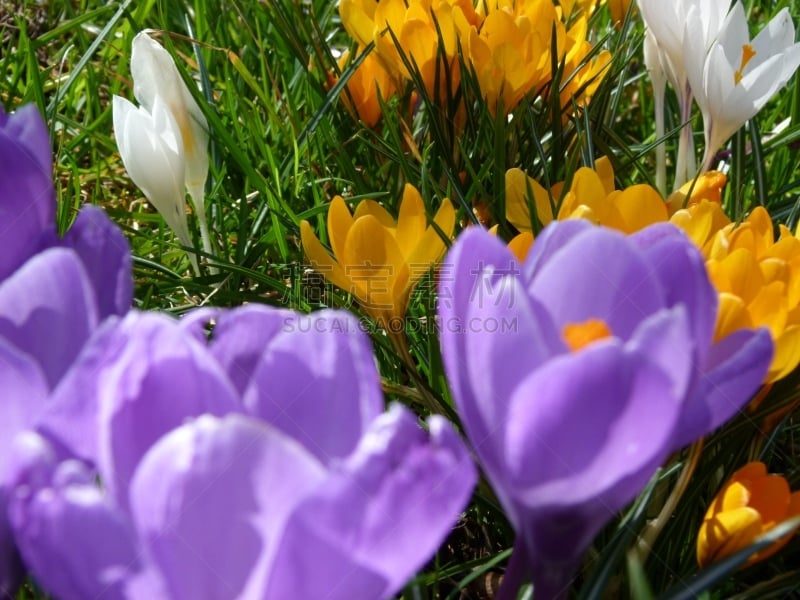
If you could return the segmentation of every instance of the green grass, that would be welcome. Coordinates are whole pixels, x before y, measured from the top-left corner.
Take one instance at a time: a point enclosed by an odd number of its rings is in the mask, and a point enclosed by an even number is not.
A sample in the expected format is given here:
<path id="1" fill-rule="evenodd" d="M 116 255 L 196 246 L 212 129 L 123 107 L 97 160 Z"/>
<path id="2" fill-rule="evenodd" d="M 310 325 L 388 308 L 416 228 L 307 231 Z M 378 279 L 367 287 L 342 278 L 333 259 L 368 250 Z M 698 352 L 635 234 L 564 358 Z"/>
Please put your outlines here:
<path id="1" fill-rule="evenodd" d="M 576 169 L 604 154 L 611 157 L 619 187 L 654 180 L 654 144 L 664 142 L 671 157 L 677 146 L 677 109 L 670 95 L 666 140 L 655 140 L 650 89 L 641 56 L 642 25 L 634 15 L 622 33 L 610 28 L 603 10 L 591 20 L 595 36 L 615 59 L 587 111 L 563 120 L 559 103 L 540 98 L 519 104 L 510 120 L 493 117 L 481 102 L 477 83 L 462 63 L 463 82 L 457 97 L 470 99 L 463 127 L 456 124 L 455 110 L 440 109 L 424 96 L 413 119 L 408 117 L 414 99 L 410 88 L 389 102 L 380 125 L 368 130 L 354 119 L 340 100 L 343 85 L 331 86 L 328 74 L 338 72 L 333 50 L 356 49 L 341 26 L 335 4 L 326 0 L 214 1 L 70 2 L 0 2 L 0 101 L 7 110 L 32 101 L 46 116 L 54 147 L 59 227 L 65 230 L 83 203 L 102 205 L 127 234 L 135 254 L 136 306 L 179 315 L 198 305 L 234 306 L 256 302 L 309 311 L 323 306 L 354 307 L 347 296 L 322 284 L 306 271 L 299 238 L 299 221 L 309 219 L 324 242 L 327 205 L 334 194 L 380 199 L 395 215 L 404 182 L 420 188 L 431 215 L 446 196 L 459 208 L 459 228 L 475 221 L 472 206 L 484 202 L 505 238 L 515 233 L 504 217 L 504 172 L 518 166 L 545 185 L 570 178 Z M 128 57 L 133 36 L 144 27 L 162 31 L 158 38 L 170 51 L 208 119 L 211 136 L 211 171 L 207 186 L 207 212 L 215 252 L 199 275 L 193 274 L 187 254 L 125 173 L 112 133 L 111 97 L 115 94 L 133 99 Z M 681 585 L 695 573 L 694 538 L 705 508 L 725 474 L 757 455 L 800 488 L 797 422 L 788 416 L 776 434 L 756 446 L 758 414 L 732 422 L 707 444 L 690 487 L 644 565 L 625 556 L 643 523 L 656 512 L 687 457 L 677 455 L 623 518 L 607 527 L 589 552 L 577 588 L 585 598 L 619 594 L 644 598 Z M 776 222 L 794 226 L 800 216 L 800 87 L 797 76 L 733 141 L 725 206 L 736 219 L 757 205 L 766 205 Z M 501 570 L 514 536 L 487 484 L 480 485 L 462 522 L 434 560 L 406 587 L 405 599 L 477 597 Z M 800 540 L 796 539 L 774 559 L 742 572 L 718 572 L 703 597 L 773 598 L 800 584 Z M 429 327 L 410 336 L 411 351 L 428 390 L 445 406 L 451 406 L 435 334 Z M 415 379 L 381 334 L 372 335 L 389 398 L 413 405 Z M 414 295 L 411 316 L 433 318 L 433 278 Z M 793 396 L 798 376 L 777 385 L 764 412 Z M 763 22 L 785 4 L 800 15 L 797 0 L 751 12 L 753 20 Z M 787 116 L 791 124 L 776 136 L 769 133 Z M 190 214 L 190 225 L 199 248 L 196 219 Z M 41 597 L 29 588 L 20 598 Z M 345 81 L 353 67 L 338 75 Z M 703 129 L 698 115 L 694 130 Z"/>

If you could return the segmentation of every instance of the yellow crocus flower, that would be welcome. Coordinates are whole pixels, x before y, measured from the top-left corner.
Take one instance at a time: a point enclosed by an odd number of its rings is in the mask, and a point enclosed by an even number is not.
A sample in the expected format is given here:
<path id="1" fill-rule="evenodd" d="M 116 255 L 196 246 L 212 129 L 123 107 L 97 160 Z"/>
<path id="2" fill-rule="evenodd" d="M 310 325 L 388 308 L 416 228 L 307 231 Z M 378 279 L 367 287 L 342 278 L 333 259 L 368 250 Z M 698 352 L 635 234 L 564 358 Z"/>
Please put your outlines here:
<path id="1" fill-rule="evenodd" d="M 627 233 L 632 233 L 648 225 L 667 220 L 666 205 L 660 195 L 650 186 L 642 184 L 629 187 L 624 190 L 615 190 L 613 169 L 607 157 L 602 157 L 595 162 L 595 170 L 584 166 L 575 172 L 569 190 L 564 194 L 556 219 L 582 218 Z M 528 192 L 532 194 L 538 220 L 543 227 L 554 218 L 549 199 L 557 202 L 563 189 L 563 183 L 556 183 L 548 193 L 541 185 L 518 169 L 512 169 L 506 172 L 506 217 L 519 231 L 528 231 L 532 228 L 528 200 Z"/>
<path id="2" fill-rule="evenodd" d="M 764 207 L 756 207 L 743 223 L 726 225 L 704 246 L 709 274 L 720 295 L 720 307 L 715 337 L 721 338 L 739 328 L 765 326 L 770 329 L 775 345 L 775 354 L 765 382 L 774 382 L 791 373 L 800 362 L 800 241 L 785 226 L 780 226 L 779 238 L 775 240 L 772 220 Z"/>
<path id="3" fill-rule="evenodd" d="M 699 531 L 697 541 L 697 560 L 700 567 L 705 567 L 737 552 L 752 544 L 756 538 L 772 529 L 777 525 L 800 514 L 800 492 L 792 493 L 786 478 L 768 473 L 765 465 L 760 462 L 751 462 L 735 472 L 719 492 L 709 507 Z M 790 533 L 765 549 L 753 554 L 744 565 L 749 566 L 774 554 L 782 548 L 792 538 Z"/>
<path id="4" fill-rule="evenodd" d="M 345 28 L 351 36 L 363 45 L 375 42 L 377 56 L 398 82 L 411 79 L 411 74 L 403 57 L 417 70 L 430 97 L 443 99 L 454 90 L 459 81 L 458 56 L 459 39 L 466 39 L 470 25 L 477 23 L 477 17 L 471 4 L 462 0 L 412 0 L 407 3 L 402 0 L 341 0 L 339 7 L 340 15 Z M 398 49 L 397 44 L 402 50 L 402 56 Z M 440 49 L 440 39 L 443 45 Z"/>
<path id="5" fill-rule="evenodd" d="M 703 173 L 696 178 L 687 182 L 681 187 L 670 195 L 667 200 L 669 214 L 672 215 L 683 208 L 689 207 L 704 200 L 710 201 L 719 204 L 721 203 L 722 192 L 727 181 L 727 176 L 723 173 L 718 171 L 712 170 Z"/>
<path id="6" fill-rule="evenodd" d="M 384 103 L 396 93 L 394 80 L 384 67 L 382 62 L 374 53 L 370 53 L 351 75 L 346 85 L 347 93 L 343 93 L 341 97 L 350 111 L 368 127 L 374 127 L 382 116 L 381 107 L 381 99 Z M 339 61 L 339 69 L 344 69 L 348 61 L 349 55 L 346 51 Z"/>
<path id="7" fill-rule="evenodd" d="M 487 15 L 480 28 L 471 28 L 465 47 L 467 56 L 479 83 L 482 94 L 492 112 L 496 113 L 501 104 L 504 112 L 512 110 L 528 92 L 542 87 L 549 80 L 551 72 L 550 55 L 550 40 L 553 24 L 559 25 L 554 6 L 549 0 L 526 3 L 536 9 L 536 14 L 518 14 L 506 9 L 493 10 Z"/>
<path id="8" fill-rule="evenodd" d="M 405 314 L 411 294 L 419 281 L 442 257 L 446 249 L 445 242 L 435 228 L 429 225 L 422 199 L 417 189 L 406 183 L 397 221 L 375 200 L 362 200 L 352 214 L 341 196 L 336 196 L 331 203 L 327 218 L 327 230 L 333 255 L 322 246 L 307 220 L 301 223 L 301 238 L 304 250 L 313 268 L 330 282 L 356 298 L 362 309 L 384 327 L 389 327 L 393 319 L 402 318 Z M 447 238 L 451 238 L 455 225 L 455 211 L 449 199 L 444 199 L 433 220 L 436 226 Z"/>
<path id="9" fill-rule="evenodd" d="M 588 28 L 588 19 L 587 15 L 581 15 L 570 28 L 566 35 L 566 53 L 560 91 L 560 99 L 562 108 L 567 110 L 573 102 L 579 105 L 584 105 L 597 89 L 611 64 L 611 55 L 609 51 L 603 50 L 597 53 L 587 62 L 587 57 L 593 52 L 593 45 L 587 40 Z"/>

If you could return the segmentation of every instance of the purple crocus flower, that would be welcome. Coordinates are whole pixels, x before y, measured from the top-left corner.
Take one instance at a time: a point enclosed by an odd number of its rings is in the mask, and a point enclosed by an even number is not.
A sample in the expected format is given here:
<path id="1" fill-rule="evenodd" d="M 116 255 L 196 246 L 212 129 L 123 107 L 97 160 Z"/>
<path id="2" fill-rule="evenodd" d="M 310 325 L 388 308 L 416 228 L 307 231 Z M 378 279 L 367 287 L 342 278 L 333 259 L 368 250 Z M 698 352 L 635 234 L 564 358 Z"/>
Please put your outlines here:
<path id="1" fill-rule="evenodd" d="M 503 588 L 504 598 L 513 598 L 523 581 L 532 577 L 536 599 L 564 597 L 583 553 L 604 524 L 635 497 L 670 453 L 720 426 L 742 408 L 759 386 L 771 360 L 772 344 L 767 330 L 743 331 L 712 344 L 718 297 L 710 283 L 700 253 L 680 231 L 666 223 L 629 237 L 579 220 L 552 223 L 539 235 L 525 264 L 518 264 L 500 240 L 477 228 L 463 233 L 447 256 L 455 281 L 441 283 L 439 314 L 444 362 L 459 413 L 471 443 L 518 536 Z"/>
<path id="2" fill-rule="evenodd" d="M 384 598 L 396 593 L 436 550 L 467 503 L 477 475 L 469 454 L 449 422 L 432 416 L 425 432 L 410 411 L 396 404 L 385 413 L 379 377 L 368 340 L 351 315 L 330 310 L 305 316 L 282 310 L 251 306 L 230 311 L 202 311 L 179 324 L 160 315 L 133 312 L 120 322 L 104 324 L 62 382 L 42 422 L 41 435 L 30 434 L 17 440 L 12 470 L 16 484 L 8 511 L 23 557 L 40 586 L 62 600 L 93 598 L 172 598 L 212 599 L 247 598 Z M 209 317 L 216 319 L 209 341 L 202 326 Z M 53 447 L 77 457 L 64 460 Z"/>
<path id="3" fill-rule="evenodd" d="M 0 595 L 13 595 L 22 574 L 6 518 L 8 460 L 15 434 L 36 424 L 52 391 L 63 377 L 100 321 L 108 316 L 124 314 L 132 303 L 131 258 L 127 240 L 99 208 L 85 207 L 63 240 L 58 238 L 55 227 L 55 199 L 49 138 L 46 126 L 32 104 L 8 116 L 0 109 L 0 244 L 3 250 L 0 254 L 0 387 L 3 391 L 0 408 Z"/>

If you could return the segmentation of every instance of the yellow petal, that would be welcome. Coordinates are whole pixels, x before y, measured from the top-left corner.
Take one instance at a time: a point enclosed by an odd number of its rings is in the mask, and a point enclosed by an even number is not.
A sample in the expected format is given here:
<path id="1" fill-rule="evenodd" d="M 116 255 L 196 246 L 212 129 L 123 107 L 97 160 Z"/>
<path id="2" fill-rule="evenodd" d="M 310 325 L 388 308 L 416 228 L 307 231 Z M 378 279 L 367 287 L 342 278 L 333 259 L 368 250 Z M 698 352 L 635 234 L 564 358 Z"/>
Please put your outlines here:
<path id="1" fill-rule="evenodd" d="M 325 277 L 326 280 L 335 285 L 347 293 L 354 293 L 353 285 L 351 281 L 345 274 L 345 272 L 338 262 L 326 251 L 314 233 L 310 225 L 307 221 L 302 221 L 300 225 L 301 238 L 303 249 L 313 269 Z"/>
<path id="2" fill-rule="evenodd" d="M 739 296 L 747 303 L 751 302 L 763 287 L 764 283 L 761 271 L 755 258 L 751 252 L 745 249 L 739 249 L 732 252 L 720 262 L 720 266 L 727 276 L 730 283 L 730 289 L 724 291 L 730 291 Z"/>
<path id="3" fill-rule="evenodd" d="M 549 194 L 541 185 L 532 178 L 528 177 L 522 170 L 516 168 L 507 170 L 505 177 L 506 195 L 506 218 L 518 231 L 531 231 L 531 217 L 529 209 L 529 196 L 536 211 L 536 217 L 541 225 L 546 225 L 552 221 L 553 217 Z"/>
<path id="4" fill-rule="evenodd" d="M 667 209 L 660 194 L 651 186 L 644 184 L 629 186 L 614 197 L 614 203 L 621 217 L 624 227 L 623 231 L 628 234 L 636 232 L 650 225 L 668 221 Z"/>
<path id="5" fill-rule="evenodd" d="M 693 212 L 686 209 L 682 209 L 674 213 L 670 218 L 670 222 L 683 230 L 691 240 L 698 248 L 703 249 L 709 237 L 712 225 L 712 218 L 710 212 L 706 211 L 697 211 Z"/>
<path id="6" fill-rule="evenodd" d="M 582 167 L 575 172 L 571 186 L 571 190 L 575 195 L 578 204 L 588 206 L 596 212 L 603 212 L 602 210 L 598 211 L 606 202 L 608 194 L 600 177 L 595 171 L 587 167 Z"/>
<path id="7" fill-rule="evenodd" d="M 743 507 L 729 511 L 717 513 L 710 519 L 703 522 L 698 536 L 697 553 L 698 564 L 703 567 L 729 556 L 751 544 L 762 531 L 760 517 L 757 511 L 747 507 Z"/>
<path id="8" fill-rule="evenodd" d="M 752 481 L 749 487 L 751 496 L 748 505 L 760 514 L 764 528 L 767 529 L 784 520 L 787 514 L 791 492 L 787 479 L 778 475 L 770 474 Z"/>
<path id="9" fill-rule="evenodd" d="M 373 18 L 375 13 L 376 3 L 371 0 L 341 0 L 339 7 L 339 11 L 342 23 L 348 33 L 362 45 L 365 46 L 372 42 L 375 29 L 375 25 Z"/>
<path id="10" fill-rule="evenodd" d="M 404 257 L 409 258 L 413 253 L 414 249 L 424 234 L 427 224 L 427 220 L 424 203 L 417 189 L 409 184 L 405 184 L 397 222 L 397 232 L 396 236 L 397 242 Z"/>
<path id="11" fill-rule="evenodd" d="M 409 265 L 413 265 L 413 271 L 412 275 L 414 283 L 435 263 L 441 259 L 446 249 L 445 243 L 440 235 L 433 226 L 429 226 L 424 235 L 419 241 L 413 253 L 408 260 Z M 455 226 L 456 211 L 449 199 L 445 198 L 442 203 L 434 218 L 434 222 L 448 240 L 451 239 Z"/>
<path id="12" fill-rule="evenodd" d="M 753 327 L 747 307 L 742 299 L 732 294 L 723 292 L 719 296 L 719 307 L 715 331 L 715 341 L 718 341 L 730 334 L 741 329 L 749 328 Z"/>
<path id="13" fill-rule="evenodd" d="M 343 256 L 344 246 L 347 234 L 353 223 L 353 218 L 344 200 L 341 196 L 338 195 L 333 198 L 329 207 L 327 218 L 328 237 L 335 257 L 340 260 Z"/>
<path id="14" fill-rule="evenodd" d="M 398 280 L 402 280 L 401 289 L 408 278 L 408 268 L 393 235 L 370 213 L 355 220 L 347 238 L 344 250 L 344 260 L 342 266 L 347 276 L 354 284 L 357 290 L 357 295 L 364 309 L 375 316 L 386 312 L 402 317 L 400 311 L 405 305 L 406 298 L 395 298 Z"/>
<path id="15" fill-rule="evenodd" d="M 614 173 L 612 164 L 607 156 L 603 156 L 595 161 L 595 169 L 603 185 L 605 191 L 607 195 L 615 191 Z"/>
<path id="16" fill-rule="evenodd" d="M 787 322 L 788 310 L 785 301 L 785 287 L 782 282 L 776 281 L 768 285 L 762 287 L 748 305 L 748 311 L 754 326 L 763 326 L 768 327 L 773 338 L 776 339 L 782 334 Z"/>
<path id="17" fill-rule="evenodd" d="M 715 203 L 719 205 L 721 201 L 722 191 L 727 181 L 726 175 L 718 171 L 709 171 L 702 174 L 695 180 L 691 180 L 685 183 L 682 187 L 671 194 L 667 200 L 669 214 L 673 214 L 684 207 L 688 208 L 704 201 Z M 689 194 L 691 190 L 691 197 L 687 198 Z"/>
<path id="18" fill-rule="evenodd" d="M 530 232 L 523 232 L 512 238 L 508 244 L 508 248 L 521 263 L 524 262 L 534 242 L 534 235 Z"/>
<path id="19" fill-rule="evenodd" d="M 775 341 L 775 353 L 768 373 L 765 380 L 768 382 L 774 382 L 779 380 L 791 373 L 800 363 L 800 325 L 793 324 L 786 328 Z"/>
<path id="20" fill-rule="evenodd" d="M 394 219 L 385 208 L 375 201 L 370 199 L 366 199 L 361 201 L 357 206 L 353 216 L 354 221 L 359 219 L 367 215 L 371 215 L 385 228 L 394 230 L 396 227 L 396 223 Z"/>

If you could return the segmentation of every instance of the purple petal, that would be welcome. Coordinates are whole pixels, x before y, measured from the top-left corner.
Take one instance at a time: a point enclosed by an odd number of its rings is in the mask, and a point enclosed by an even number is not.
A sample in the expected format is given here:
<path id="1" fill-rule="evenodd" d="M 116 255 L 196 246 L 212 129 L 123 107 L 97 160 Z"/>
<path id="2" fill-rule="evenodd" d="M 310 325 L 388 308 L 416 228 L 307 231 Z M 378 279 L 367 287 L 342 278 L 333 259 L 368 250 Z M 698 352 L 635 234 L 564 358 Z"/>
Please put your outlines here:
<path id="1" fill-rule="evenodd" d="M 82 261 L 96 294 L 99 318 L 102 319 L 110 315 L 123 315 L 130 309 L 133 299 L 132 261 L 129 243 L 118 227 L 111 221 L 101 208 L 85 205 L 64 238 L 63 245 L 74 250 Z"/>
<path id="2" fill-rule="evenodd" d="M 88 458 L 97 463 L 105 484 L 121 506 L 126 507 L 128 483 L 141 456 L 163 435 L 191 417 L 205 413 L 220 415 L 241 410 L 235 391 L 222 370 L 203 345 L 169 318 L 152 313 L 130 312 L 126 318 L 106 329 L 94 340 L 55 395 L 42 429 L 78 451 L 90 453 Z"/>
<path id="3" fill-rule="evenodd" d="M 529 282 L 542 266 L 547 263 L 556 252 L 569 243 L 578 235 L 597 227 L 584 219 L 569 219 L 564 221 L 554 221 L 544 228 L 537 237 L 522 267 L 524 281 Z"/>
<path id="4" fill-rule="evenodd" d="M 313 523 L 295 520 L 290 525 L 272 565 L 272 575 L 261 598 L 324 598 L 328 600 L 347 600 L 355 598 L 388 598 L 389 582 L 378 573 L 363 565 L 343 551 L 337 541 L 315 530 Z"/>
<path id="5" fill-rule="evenodd" d="M 264 306 L 253 305 L 225 312 L 220 311 L 213 316 L 216 320 L 210 345 L 211 354 L 216 358 L 228 374 L 239 393 L 243 394 L 250 383 L 257 365 L 269 345 L 282 328 L 285 322 L 293 319 L 291 311 L 276 309 Z"/>
<path id="6" fill-rule="evenodd" d="M 600 342 L 578 353 L 555 359 L 532 374 L 517 390 L 512 400 L 507 426 L 507 484 L 518 490 L 516 500 L 532 512 L 543 506 L 559 507 L 598 502 L 606 507 L 607 518 L 630 501 L 647 482 L 656 468 L 671 450 L 670 441 L 681 410 L 681 401 L 670 394 L 672 383 L 664 374 L 649 363 L 646 356 L 626 351 L 616 342 Z"/>
<path id="7" fill-rule="evenodd" d="M 497 420 L 504 420 L 511 392 L 519 382 L 550 356 L 564 351 L 563 342 L 553 329 L 550 318 L 539 305 L 530 301 L 516 276 L 519 269 L 510 252 L 496 238 L 481 230 L 476 229 L 463 232 L 444 261 L 453 277 L 440 283 L 439 324 L 444 363 L 459 413 L 475 447 L 483 460 L 497 462 L 496 450 L 503 442 L 493 438 Z"/>
<path id="8" fill-rule="evenodd" d="M 0 282 L 7 277 L 36 252 L 42 236 L 55 230 L 55 194 L 52 179 L 52 162 L 49 135 L 45 124 L 34 105 L 27 105 L 11 115 L 3 115 L 0 121 L 0 200 L 0 247 L 4 248 L 0 256 Z"/>
<path id="9" fill-rule="evenodd" d="M 698 362 L 702 364 L 705 360 L 713 338 L 717 314 L 718 296 L 709 279 L 703 256 L 700 252 L 681 230 L 669 223 L 654 225 L 632 235 L 630 239 L 643 250 L 645 260 L 651 267 L 654 276 L 660 280 L 668 306 L 685 305 L 691 320 L 692 334 L 695 341 Z"/>
<path id="10" fill-rule="evenodd" d="M 549 256 L 532 275 L 528 292 L 544 305 L 559 328 L 571 323 L 579 323 L 592 319 L 600 319 L 607 323 L 614 335 L 627 340 L 643 318 L 666 306 L 660 283 L 635 245 L 622 234 L 600 227 L 590 227 L 577 235 Z"/>
<path id="11" fill-rule="evenodd" d="M 325 473 L 322 467 L 301 445 L 273 428 L 241 415 L 230 415 L 223 419 L 203 416 L 171 432 L 152 448 L 143 459 L 131 486 L 131 508 L 142 540 L 162 574 L 172 598 L 212 599 L 242 597 L 267 597 L 263 592 L 272 564 L 272 558 L 284 532 L 285 523 L 297 504 L 324 481 Z"/>
<path id="12" fill-rule="evenodd" d="M 49 393 L 48 385 L 40 368 L 29 356 L 19 351 L 0 337 L 0 388 L 3 396 L 0 402 L 0 489 L 5 485 L 10 452 L 15 436 L 20 432 L 31 427 L 42 412 Z"/>
<path id="13" fill-rule="evenodd" d="M 713 346 L 704 372 L 698 375 L 697 380 L 689 393 L 672 448 L 676 450 L 715 430 L 737 414 L 753 396 L 763 381 L 772 359 L 773 345 L 768 329 L 762 328 L 757 330 L 741 330 L 728 335 Z"/>
<path id="14" fill-rule="evenodd" d="M 98 322 L 93 291 L 80 261 L 71 250 L 54 248 L 34 256 L 10 277 L 0 284 L 0 335 L 34 358 L 40 365 L 50 386 L 54 387 L 78 354 Z"/>
<path id="15" fill-rule="evenodd" d="M 313 549 L 320 548 L 324 557 L 335 565 L 353 564 L 354 572 L 326 569 L 323 573 L 330 579 L 313 582 L 319 591 L 330 590 L 330 598 L 387 597 L 399 591 L 409 578 L 428 561 L 450 531 L 467 503 L 476 481 L 476 473 L 468 452 L 450 424 L 440 416 L 431 418 L 429 435 L 423 431 L 412 414 L 399 405 L 395 405 L 375 422 L 356 452 L 338 472 L 294 514 L 287 528 L 284 544 L 277 558 L 269 588 L 278 597 L 302 597 L 297 593 L 304 589 L 303 574 L 313 572 L 319 577 L 315 567 L 322 562 Z M 385 580 L 385 588 L 378 593 L 367 585 L 378 585 L 374 577 L 361 581 L 365 568 Z"/>
<path id="16" fill-rule="evenodd" d="M 370 423 L 382 412 L 384 404 L 380 380 L 368 337 L 360 330 L 356 317 L 341 311 L 325 310 L 309 315 L 281 312 L 281 328 L 263 350 L 243 399 L 246 409 L 298 440 L 323 463 L 350 455 Z M 230 313 L 227 318 L 236 318 L 238 313 Z M 277 314 L 269 323 L 273 327 Z"/>
<path id="17" fill-rule="evenodd" d="M 678 305 L 673 308 L 660 311 L 643 321 L 626 347 L 629 351 L 638 353 L 644 357 L 672 381 L 671 392 L 674 398 L 681 399 L 685 397 L 697 367 L 695 356 L 695 343 L 690 328 L 688 314 L 684 305 Z"/>
<path id="18" fill-rule="evenodd" d="M 97 486 L 95 474 L 76 460 L 57 463 L 43 439 L 33 441 L 29 438 L 21 441 L 18 456 L 17 486 L 9 500 L 9 517 L 24 561 L 42 587 L 54 596 L 64 600 L 82 600 L 86 598 L 123 598 L 123 583 L 128 574 L 140 568 L 134 535 L 127 520 L 109 501 L 109 497 Z"/>

